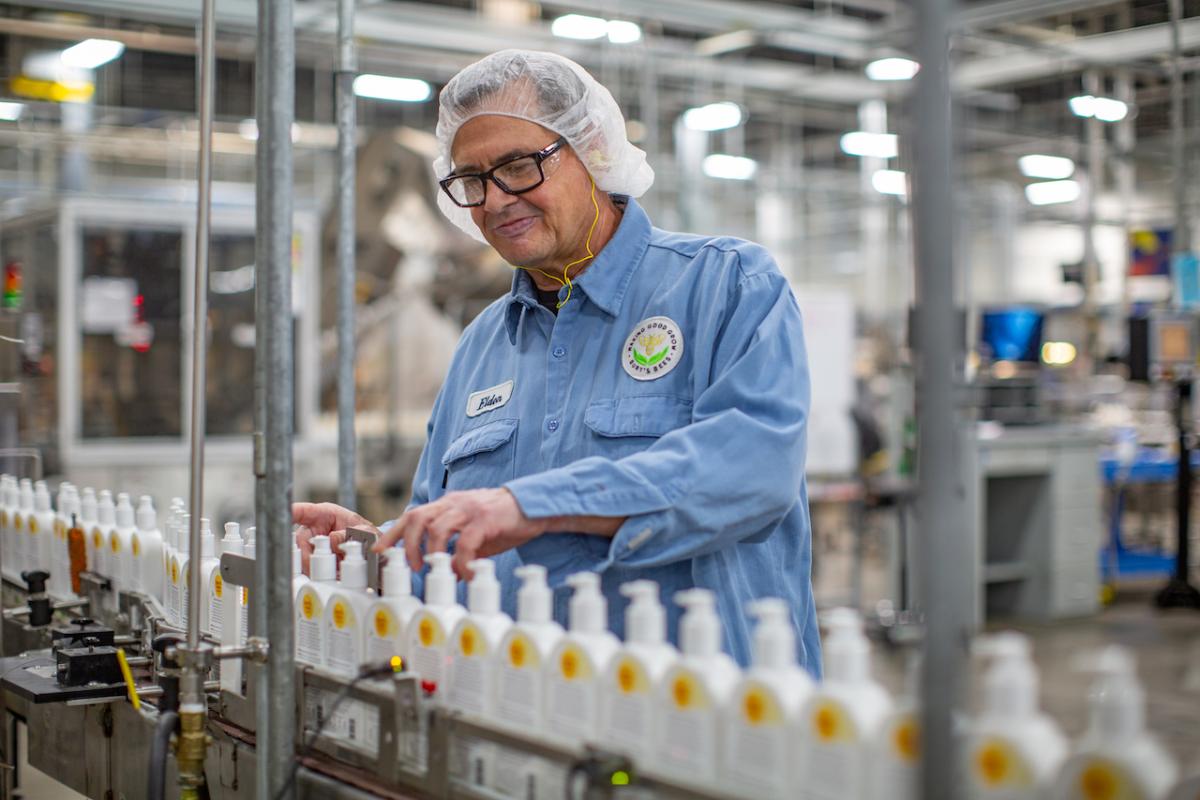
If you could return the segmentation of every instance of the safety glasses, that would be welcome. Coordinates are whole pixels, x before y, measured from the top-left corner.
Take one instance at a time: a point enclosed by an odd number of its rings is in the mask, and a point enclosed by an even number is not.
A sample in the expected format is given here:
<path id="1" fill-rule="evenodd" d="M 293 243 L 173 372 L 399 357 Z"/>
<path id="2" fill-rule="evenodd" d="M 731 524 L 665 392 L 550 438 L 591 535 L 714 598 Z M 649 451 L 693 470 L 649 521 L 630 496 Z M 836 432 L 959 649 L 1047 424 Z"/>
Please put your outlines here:
<path id="1" fill-rule="evenodd" d="M 481 206 L 486 200 L 486 183 L 490 180 L 501 190 L 512 195 L 522 194 L 540 186 L 546 179 L 543 163 L 552 157 L 567 142 L 563 136 L 541 150 L 509 159 L 482 173 L 453 174 L 439 181 L 439 185 L 457 206 L 467 208 Z"/>

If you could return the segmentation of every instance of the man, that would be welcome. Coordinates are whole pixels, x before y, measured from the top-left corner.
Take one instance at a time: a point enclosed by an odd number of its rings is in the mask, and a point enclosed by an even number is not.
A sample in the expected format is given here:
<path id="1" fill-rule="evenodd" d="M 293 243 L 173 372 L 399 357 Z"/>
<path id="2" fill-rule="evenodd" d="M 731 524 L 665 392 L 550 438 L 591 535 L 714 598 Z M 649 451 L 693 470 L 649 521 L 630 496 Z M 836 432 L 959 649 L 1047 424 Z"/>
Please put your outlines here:
<path id="1" fill-rule="evenodd" d="M 491 305 L 465 329 L 433 411 L 408 510 L 383 534 L 378 548 L 401 544 L 413 569 L 421 568 L 422 553 L 453 549 L 455 572 L 467 578 L 471 559 L 493 557 L 503 585 L 505 610 L 516 609 L 513 569 L 522 563 L 543 563 L 555 588 L 573 571 L 599 572 L 609 604 L 610 629 L 623 634 L 622 582 L 652 579 L 662 587 L 671 638 L 676 639 L 680 609 L 670 601 L 675 592 L 698 585 L 715 591 L 727 649 L 742 665 L 751 657 L 747 602 L 762 596 L 780 596 L 791 606 L 800 662 L 815 676 L 820 675 L 820 648 L 810 580 L 811 545 L 804 471 L 809 383 L 799 310 L 786 281 L 767 252 L 748 241 L 670 233 L 654 228 L 636 201 L 654 178 L 642 152 L 627 141 L 622 115 L 610 94 L 576 64 L 555 54 L 507 50 L 490 56 L 460 72 L 441 92 L 438 137 L 439 206 L 457 226 L 490 244 L 515 270 L 511 292 Z M 294 519 L 317 534 L 369 523 L 352 512 L 330 504 L 298 504 Z M 555 589 L 555 617 L 565 623 L 568 593 Z"/>

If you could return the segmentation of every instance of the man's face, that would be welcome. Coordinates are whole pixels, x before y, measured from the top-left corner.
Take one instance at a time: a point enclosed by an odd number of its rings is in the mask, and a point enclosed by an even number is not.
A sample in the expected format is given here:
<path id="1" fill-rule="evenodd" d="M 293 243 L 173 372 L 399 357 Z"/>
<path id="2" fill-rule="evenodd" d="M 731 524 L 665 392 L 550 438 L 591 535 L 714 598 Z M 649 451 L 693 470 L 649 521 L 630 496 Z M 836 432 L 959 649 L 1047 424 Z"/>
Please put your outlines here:
<path id="1" fill-rule="evenodd" d="M 470 209 L 473 221 L 487 240 L 510 265 L 561 270 L 582 247 L 595 214 L 590 197 L 591 181 L 586 169 L 569 146 L 564 145 L 542 165 L 547 179 L 537 188 L 519 195 L 508 195 L 489 180 L 484 204 Z M 497 115 L 483 115 L 469 121 L 460 127 L 452 144 L 451 153 L 456 173 L 483 172 L 515 156 L 536 152 L 557 141 L 557 134 L 533 122 Z"/>

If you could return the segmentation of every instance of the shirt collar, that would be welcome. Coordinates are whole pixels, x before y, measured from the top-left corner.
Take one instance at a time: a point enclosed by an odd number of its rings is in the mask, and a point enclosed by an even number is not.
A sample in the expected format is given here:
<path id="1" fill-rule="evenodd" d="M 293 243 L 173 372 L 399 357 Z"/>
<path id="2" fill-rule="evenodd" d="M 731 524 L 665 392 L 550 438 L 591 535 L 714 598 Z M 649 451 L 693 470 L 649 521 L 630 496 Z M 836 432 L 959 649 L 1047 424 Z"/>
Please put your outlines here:
<path id="1" fill-rule="evenodd" d="M 651 228 L 649 219 L 645 212 L 633 198 L 628 198 L 622 218 L 614 234 L 581 277 L 574 282 L 575 291 L 584 293 L 597 307 L 614 317 L 619 314 L 628 287 L 649 243 Z M 523 270 L 518 269 L 514 271 L 506 317 L 506 324 L 510 340 L 515 342 L 517 329 L 523 309 L 536 307 L 538 303 L 532 280 Z"/>

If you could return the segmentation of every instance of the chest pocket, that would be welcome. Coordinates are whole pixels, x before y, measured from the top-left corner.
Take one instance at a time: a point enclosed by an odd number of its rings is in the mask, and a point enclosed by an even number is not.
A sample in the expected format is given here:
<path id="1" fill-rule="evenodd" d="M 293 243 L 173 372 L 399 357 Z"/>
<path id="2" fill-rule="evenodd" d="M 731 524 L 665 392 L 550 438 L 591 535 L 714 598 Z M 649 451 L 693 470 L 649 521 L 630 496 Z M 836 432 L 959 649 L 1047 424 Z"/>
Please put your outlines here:
<path id="1" fill-rule="evenodd" d="M 585 412 L 584 423 L 593 432 L 594 454 L 615 458 L 619 458 L 649 448 L 654 439 L 692 422 L 692 405 L 689 400 L 675 395 L 655 394 L 600 400 L 591 403 Z"/>
<path id="2" fill-rule="evenodd" d="M 514 477 L 516 448 L 514 442 L 518 421 L 514 419 L 499 419 L 473 429 L 461 435 L 450 444 L 442 457 L 444 472 L 444 489 L 449 490 L 484 488 L 495 488 Z"/>

